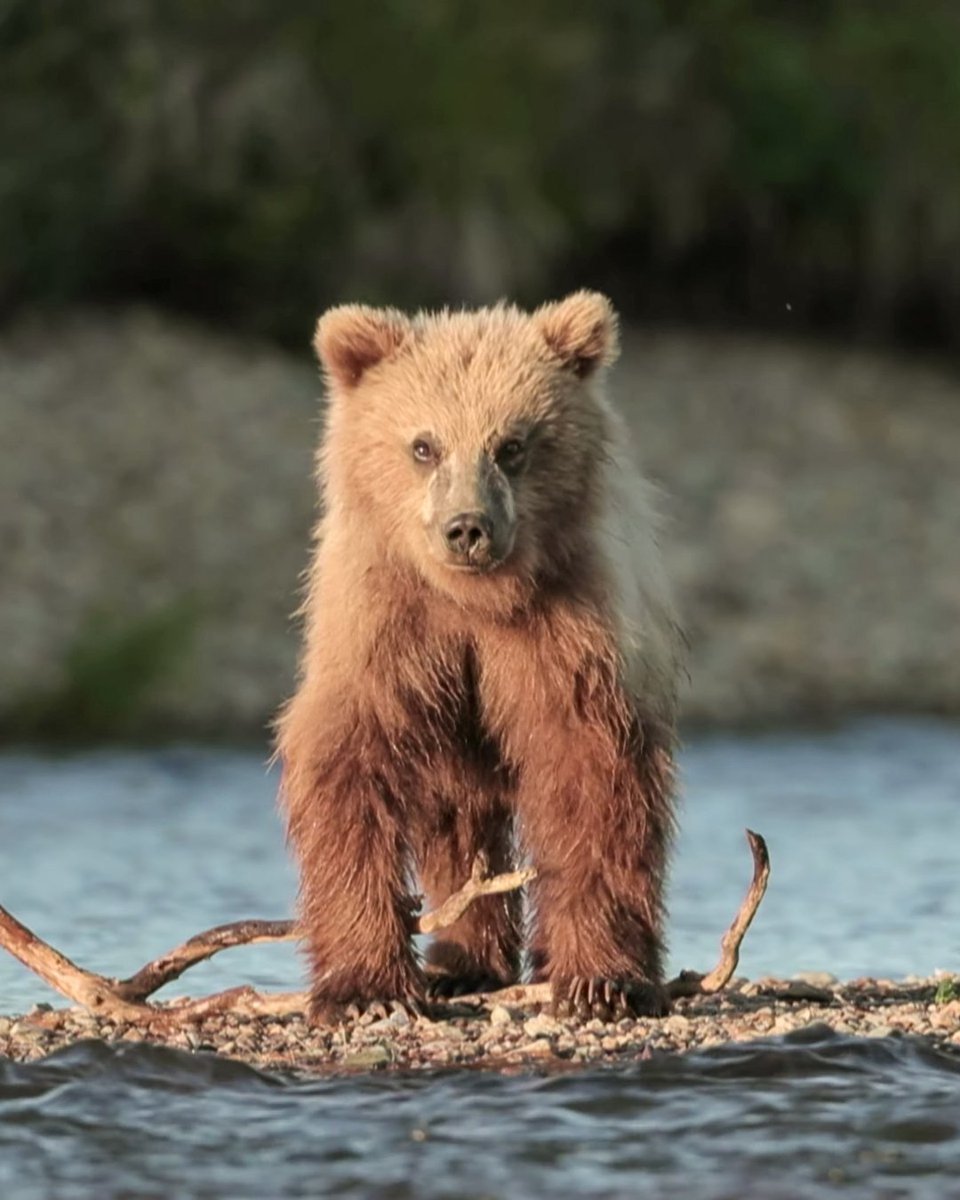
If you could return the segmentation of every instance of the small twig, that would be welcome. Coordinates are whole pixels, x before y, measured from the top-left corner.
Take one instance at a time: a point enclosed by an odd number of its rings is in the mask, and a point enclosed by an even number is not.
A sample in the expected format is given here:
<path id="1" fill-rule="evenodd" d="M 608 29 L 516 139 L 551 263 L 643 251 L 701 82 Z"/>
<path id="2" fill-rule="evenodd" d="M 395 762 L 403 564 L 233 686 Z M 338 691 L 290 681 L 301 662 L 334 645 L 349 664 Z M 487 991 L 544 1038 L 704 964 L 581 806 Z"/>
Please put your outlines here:
<path id="1" fill-rule="evenodd" d="M 744 937 L 765 894 L 770 874 L 769 852 L 763 837 L 755 832 L 748 829 L 746 833 L 754 864 L 753 876 L 746 895 L 736 916 L 721 942 L 721 957 L 716 967 L 703 978 L 700 989 L 708 994 L 724 988 L 734 973 L 739 962 L 739 950 Z"/>
<path id="2" fill-rule="evenodd" d="M 547 1006 L 552 1003 L 552 986 L 548 981 L 528 984 L 516 984 L 494 991 L 468 994 L 456 997 L 451 1003 L 463 1005 L 475 1005 L 489 1008 L 498 1005 L 511 1005 L 520 1007 Z"/>
<path id="3" fill-rule="evenodd" d="M 182 944 L 147 964 L 128 979 L 116 982 L 114 990 L 118 996 L 131 1001 L 142 1001 L 168 983 L 182 975 L 189 967 L 206 960 L 223 950 L 235 946 L 297 939 L 298 933 L 294 921 L 243 920 L 217 926 L 197 934 Z"/>
<path id="4" fill-rule="evenodd" d="M 199 1021 L 211 1016 L 226 1013 L 233 1015 L 278 1017 L 306 1013 L 309 1001 L 308 992 L 262 993 L 249 986 L 239 986 L 193 1000 L 184 1000 L 165 1006 L 146 1005 L 153 1023 L 170 1024 Z"/>
<path id="5" fill-rule="evenodd" d="M 220 925 L 199 933 L 146 965 L 126 980 L 110 982 L 116 995 L 133 1002 L 142 1001 L 194 965 L 210 958 L 221 951 L 239 945 L 296 940 L 299 935 L 295 922 L 288 920 L 269 921 L 249 919 Z M 535 867 L 491 877 L 487 875 L 485 856 L 477 855 L 469 880 L 437 909 L 413 919 L 412 930 L 424 934 L 429 934 L 454 924 L 478 897 L 517 890 L 536 876 Z"/>
<path id="6" fill-rule="evenodd" d="M 424 935 L 452 925 L 459 919 L 475 899 L 484 896 L 514 891 L 522 887 L 535 878 L 537 874 L 536 868 L 532 867 L 488 877 L 486 857 L 479 854 L 474 862 L 470 877 L 460 890 L 452 895 L 435 910 L 421 916 L 416 923 L 417 931 Z"/>

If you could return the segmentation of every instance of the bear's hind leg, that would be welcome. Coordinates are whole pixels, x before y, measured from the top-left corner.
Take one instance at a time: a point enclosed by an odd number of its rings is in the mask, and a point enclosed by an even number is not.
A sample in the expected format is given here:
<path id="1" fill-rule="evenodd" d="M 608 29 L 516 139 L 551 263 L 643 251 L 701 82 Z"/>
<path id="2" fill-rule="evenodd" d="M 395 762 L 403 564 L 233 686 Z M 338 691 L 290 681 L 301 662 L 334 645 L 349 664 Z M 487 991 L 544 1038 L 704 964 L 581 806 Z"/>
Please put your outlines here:
<path id="1" fill-rule="evenodd" d="M 475 899 L 463 916 L 452 926 L 437 932 L 426 953 L 426 974 L 429 991 L 436 996 L 450 996 L 497 989 L 518 981 L 521 946 L 521 896 L 519 891 Z M 436 907 L 464 885 L 479 852 L 485 855 L 491 875 L 507 871 L 513 868 L 513 820 L 511 810 L 501 801 L 483 801 L 476 795 L 465 794 L 445 799 L 422 829 L 418 854 L 421 880 L 431 909 Z"/>

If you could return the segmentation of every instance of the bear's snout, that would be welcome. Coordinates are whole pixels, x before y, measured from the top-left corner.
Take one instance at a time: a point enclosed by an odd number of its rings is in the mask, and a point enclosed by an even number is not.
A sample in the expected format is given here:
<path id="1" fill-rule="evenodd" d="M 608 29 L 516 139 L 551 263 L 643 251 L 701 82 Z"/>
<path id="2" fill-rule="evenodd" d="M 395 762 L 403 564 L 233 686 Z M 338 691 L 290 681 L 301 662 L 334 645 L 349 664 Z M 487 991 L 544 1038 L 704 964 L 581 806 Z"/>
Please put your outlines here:
<path id="1" fill-rule="evenodd" d="M 494 529 L 491 519 L 481 511 L 459 513 L 446 523 L 443 532 L 449 555 L 459 565 L 481 567 L 489 564 L 492 554 Z"/>
<path id="2" fill-rule="evenodd" d="M 515 505 L 508 481 L 486 454 L 467 451 L 450 454 L 439 466 L 431 479 L 424 516 L 434 556 L 448 569 L 482 574 L 494 570 L 510 556 L 514 546 L 517 522 Z"/>

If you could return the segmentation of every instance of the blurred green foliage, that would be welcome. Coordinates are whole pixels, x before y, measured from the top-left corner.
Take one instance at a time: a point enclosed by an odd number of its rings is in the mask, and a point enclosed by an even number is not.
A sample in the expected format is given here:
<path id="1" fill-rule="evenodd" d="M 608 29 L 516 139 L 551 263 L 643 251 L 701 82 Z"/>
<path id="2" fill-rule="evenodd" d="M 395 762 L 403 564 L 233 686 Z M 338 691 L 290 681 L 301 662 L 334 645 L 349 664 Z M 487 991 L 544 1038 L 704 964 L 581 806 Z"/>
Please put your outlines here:
<path id="1" fill-rule="evenodd" d="M 345 296 L 414 304 L 484 300 L 507 292 L 529 301 L 585 280 L 610 287 L 625 310 L 808 326 L 957 343 L 960 326 L 960 9 L 953 0 L 882 4 L 871 0 L 613 0 L 575 6 L 538 0 L 373 0 L 272 4 L 265 0 L 0 0 L 0 301 L 7 309 L 26 303 L 140 296 L 301 344 L 318 307 Z"/>
<path id="2" fill-rule="evenodd" d="M 201 615 L 198 602 L 185 598 L 133 619 L 103 612 L 91 615 L 67 649 L 59 686 L 17 699 L 0 720 L 4 736 L 27 740 L 36 739 L 80 743 L 123 736 L 147 736 L 151 731 L 145 709 L 157 687 L 175 678 L 189 656 Z"/>

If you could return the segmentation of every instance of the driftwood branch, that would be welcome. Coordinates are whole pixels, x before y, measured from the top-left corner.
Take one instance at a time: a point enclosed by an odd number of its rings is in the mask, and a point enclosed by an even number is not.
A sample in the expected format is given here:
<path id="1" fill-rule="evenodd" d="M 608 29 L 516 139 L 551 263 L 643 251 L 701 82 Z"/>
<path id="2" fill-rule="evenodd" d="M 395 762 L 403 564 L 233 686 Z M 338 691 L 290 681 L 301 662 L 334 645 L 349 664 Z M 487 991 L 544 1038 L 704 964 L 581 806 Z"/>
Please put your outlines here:
<path id="1" fill-rule="evenodd" d="M 0 945 L 67 998 L 97 1014 L 133 1023 L 173 1023 L 196 1021 L 217 1013 L 279 1016 L 305 1011 L 308 997 L 304 992 L 262 993 L 244 985 L 197 999 L 159 1005 L 146 1002 L 148 997 L 191 967 L 232 946 L 297 939 L 299 933 L 293 921 L 244 920 L 214 927 L 197 935 L 147 964 L 129 978 L 120 981 L 81 968 L 35 934 L 0 905 Z M 666 986 L 671 998 L 721 990 L 730 979 L 738 964 L 740 944 L 765 893 L 770 867 L 767 849 L 762 836 L 747 830 L 754 866 L 753 880 L 735 919 L 722 939 L 720 961 L 710 973 L 683 972 Z M 489 877 L 485 858 L 479 856 L 466 883 L 436 910 L 411 919 L 412 931 L 427 934 L 454 924 L 477 897 L 517 890 L 536 877 L 535 867 Z M 457 998 L 457 1003 L 549 1004 L 552 998 L 549 983 L 512 986 L 495 992 Z"/>

